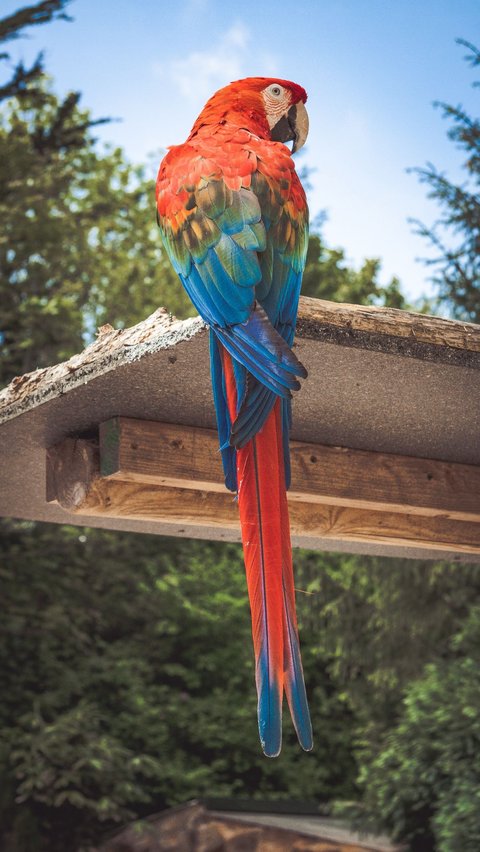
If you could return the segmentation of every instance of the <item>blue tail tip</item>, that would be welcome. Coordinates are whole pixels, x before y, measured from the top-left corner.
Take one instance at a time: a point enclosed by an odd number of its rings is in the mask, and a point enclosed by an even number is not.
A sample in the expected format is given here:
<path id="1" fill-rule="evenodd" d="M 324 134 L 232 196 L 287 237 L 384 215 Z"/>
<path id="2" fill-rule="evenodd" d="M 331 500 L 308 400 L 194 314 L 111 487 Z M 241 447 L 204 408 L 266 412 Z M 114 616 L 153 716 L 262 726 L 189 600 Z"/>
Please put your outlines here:
<path id="1" fill-rule="evenodd" d="M 259 718 L 259 725 L 258 725 L 260 741 L 263 752 L 265 756 L 272 758 L 278 757 L 281 751 L 282 743 L 282 734 L 281 725 L 275 726 L 274 729 L 270 726 L 263 724 Z"/>
<path id="2" fill-rule="evenodd" d="M 264 755 L 269 758 L 275 758 L 279 756 L 281 751 L 281 743 L 275 742 L 266 741 L 260 737 L 261 744 Z"/>

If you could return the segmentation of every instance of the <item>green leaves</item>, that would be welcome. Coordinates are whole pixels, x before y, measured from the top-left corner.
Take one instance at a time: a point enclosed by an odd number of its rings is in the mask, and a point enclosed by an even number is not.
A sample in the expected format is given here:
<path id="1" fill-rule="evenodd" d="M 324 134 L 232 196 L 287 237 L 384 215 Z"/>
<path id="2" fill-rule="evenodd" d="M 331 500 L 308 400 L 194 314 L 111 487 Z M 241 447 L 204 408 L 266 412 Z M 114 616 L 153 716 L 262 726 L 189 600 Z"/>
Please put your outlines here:
<path id="1" fill-rule="evenodd" d="M 59 852 L 97 837 L 114 823 L 199 796 L 221 796 L 324 799 L 353 794 L 354 764 L 351 747 L 352 713 L 339 697 L 308 629 L 304 636 L 303 653 L 314 722 L 319 733 L 314 754 L 305 757 L 300 751 L 286 713 L 284 750 L 277 761 L 267 761 L 259 751 L 251 631 L 241 547 L 83 529 L 1 521 L 0 525 L 0 563 L 8 568 L 0 576 L 4 616 L 0 622 L 0 673 L 4 697 L 0 706 L 0 787 L 9 792 L 0 803 L 0 824 L 10 831 L 27 811 L 36 833 L 34 852 Z M 62 828 L 66 820 L 71 834 L 67 846 Z"/>
<path id="2" fill-rule="evenodd" d="M 119 328 L 139 321 L 162 304 L 182 316 L 195 313 L 162 249 L 155 218 L 154 185 L 141 170 L 126 164 L 120 149 L 99 152 L 93 143 L 89 113 L 78 108 L 78 95 L 72 94 L 60 103 L 44 84 L 41 93 L 7 101 L 0 116 L 0 330 L 2 345 L 0 353 L 0 386 L 13 376 L 70 357 L 84 345 L 106 321 Z"/>
<path id="3" fill-rule="evenodd" d="M 21 8 L 12 14 L 0 20 L 0 43 L 4 43 L 21 37 L 21 32 L 25 27 L 60 19 L 71 20 L 63 10 L 70 0 L 42 0 L 34 5 Z M 0 101 L 12 97 L 22 98 L 26 94 L 41 93 L 37 86 L 44 76 L 43 57 L 41 53 L 30 68 L 25 68 L 22 61 L 15 66 L 12 77 L 4 85 L 0 86 Z M 3 51 L 0 55 L 0 61 L 10 61 L 10 55 Z"/>
<path id="4" fill-rule="evenodd" d="M 82 699 L 76 705 L 58 714 L 51 723 L 47 723 L 38 710 L 25 715 L 19 722 L 17 743 L 10 752 L 10 761 L 17 784 L 16 803 L 38 802 L 55 809 L 67 804 L 85 812 L 85 818 L 91 813 L 100 821 L 118 821 L 130 818 L 134 813 L 131 807 L 147 798 L 143 786 L 145 779 L 159 773 L 158 760 L 133 752 L 108 732 L 108 718 L 102 718 L 96 705 Z"/>
<path id="5" fill-rule="evenodd" d="M 392 278 L 387 286 L 380 285 L 378 279 L 381 263 L 378 258 L 365 260 L 361 268 L 356 270 L 347 265 L 344 249 L 331 249 L 326 246 L 319 235 L 314 233 L 310 237 L 305 271 L 302 286 L 302 293 L 307 296 L 335 301 L 363 304 L 374 304 L 404 309 L 408 306 L 401 292 L 398 279 Z"/>
<path id="6" fill-rule="evenodd" d="M 434 847 L 442 852 L 476 852 L 480 842 L 480 633 L 480 611 L 475 607 L 462 630 L 451 642 L 456 654 L 453 658 L 425 666 L 423 676 L 407 688 L 399 724 L 386 736 L 381 752 L 362 775 L 367 789 L 366 805 L 370 810 L 382 814 L 383 821 L 395 838 L 410 843 L 410 848 L 427 849 Z"/>

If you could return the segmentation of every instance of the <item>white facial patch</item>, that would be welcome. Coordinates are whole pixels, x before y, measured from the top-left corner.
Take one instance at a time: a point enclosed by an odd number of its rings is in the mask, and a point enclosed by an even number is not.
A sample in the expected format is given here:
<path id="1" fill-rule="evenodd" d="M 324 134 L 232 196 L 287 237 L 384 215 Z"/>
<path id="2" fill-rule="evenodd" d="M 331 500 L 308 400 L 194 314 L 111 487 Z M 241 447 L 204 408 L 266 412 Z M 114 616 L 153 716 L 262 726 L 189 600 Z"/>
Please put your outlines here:
<path id="1" fill-rule="evenodd" d="M 291 102 L 291 93 L 281 85 L 273 83 L 261 92 L 265 107 L 266 116 L 270 129 L 274 127 L 282 116 L 287 112 Z"/>

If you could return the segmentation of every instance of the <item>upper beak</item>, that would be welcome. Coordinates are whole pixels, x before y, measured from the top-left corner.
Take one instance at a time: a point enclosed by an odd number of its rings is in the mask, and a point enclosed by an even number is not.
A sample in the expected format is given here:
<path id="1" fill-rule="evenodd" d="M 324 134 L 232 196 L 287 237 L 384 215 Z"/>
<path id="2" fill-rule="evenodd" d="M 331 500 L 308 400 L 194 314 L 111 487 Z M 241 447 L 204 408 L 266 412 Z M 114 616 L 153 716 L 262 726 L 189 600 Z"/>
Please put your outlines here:
<path id="1" fill-rule="evenodd" d="M 300 101 L 289 108 L 287 113 L 283 115 L 271 130 L 271 139 L 274 141 L 279 141 L 284 143 L 288 141 L 293 141 L 292 153 L 296 152 L 304 145 L 308 135 L 309 123 L 308 114 L 304 104 Z"/>
<path id="2" fill-rule="evenodd" d="M 293 142 L 292 153 L 294 153 L 304 146 L 307 138 L 309 129 L 309 119 L 307 111 L 303 102 L 301 100 L 296 106 L 295 137 Z"/>

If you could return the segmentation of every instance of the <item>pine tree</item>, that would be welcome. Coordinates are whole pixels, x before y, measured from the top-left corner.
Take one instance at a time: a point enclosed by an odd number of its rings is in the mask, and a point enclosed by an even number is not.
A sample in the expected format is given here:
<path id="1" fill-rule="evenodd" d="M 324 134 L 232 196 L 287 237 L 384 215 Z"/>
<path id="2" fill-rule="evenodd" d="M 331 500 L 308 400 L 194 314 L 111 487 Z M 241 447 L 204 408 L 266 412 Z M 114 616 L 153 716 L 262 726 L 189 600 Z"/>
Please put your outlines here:
<path id="1" fill-rule="evenodd" d="M 450 123 L 448 136 L 467 157 L 464 163 L 466 178 L 464 183 L 458 184 L 449 180 L 447 176 L 430 163 L 423 168 L 412 169 L 429 188 L 428 196 L 438 202 L 441 212 L 439 218 L 431 227 L 418 220 L 412 220 L 418 234 L 427 239 L 437 255 L 425 262 L 433 267 L 432 280 L 437 288 L 439 301 L 447 306 L 454 317 L 474 322 L 480 322 L 480 119 L 470 116 L 462 106 L 456 106 L 443 102 L 436 102 L 436 106 Z M 467 41 L 459 39 L 458 43 L 467 48 L 468 52 L 465 58 L 474 69 L 480 65 L 480 51 Z M 475 81 L 472 86 L 480 87 L 480 81 Z"/>

